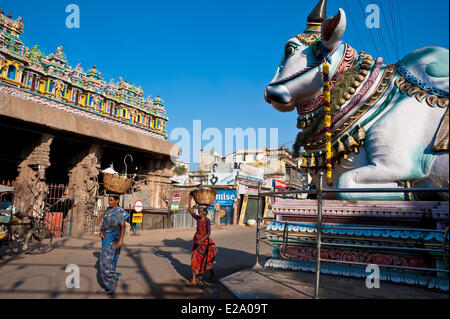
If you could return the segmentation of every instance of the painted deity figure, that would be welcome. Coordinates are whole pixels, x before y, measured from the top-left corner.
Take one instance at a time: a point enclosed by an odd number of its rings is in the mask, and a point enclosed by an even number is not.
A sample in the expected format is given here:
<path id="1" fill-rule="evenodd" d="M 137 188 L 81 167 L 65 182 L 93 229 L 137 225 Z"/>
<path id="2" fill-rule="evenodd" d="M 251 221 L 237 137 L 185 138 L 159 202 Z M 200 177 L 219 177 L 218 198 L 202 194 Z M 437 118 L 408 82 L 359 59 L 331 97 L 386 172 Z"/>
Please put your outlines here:
<path id="1" fill-rule="evenodd" d="M 404 184 L 416 187 L 449 187 L 448 115 L 449 93 L 449 50 L 441 47 L 424 47 L 411 52 L 396 64 L 385 65 L 381 57 L 375 58 L 363 52 L 359 54 L 341 39 L 346 29 L 346 14 L 341 8 L 335 17 L 326 18 L 326 0 L 321 0 L 308 17 L 306 30 L 286 43 L 282 60 L 271 83 L 265 88 L 265 100 L 280 112 L 290 112 L 296 109 L 298 113 L 298 128 L 302 130 L 297 137 L 293 150 L 298 154 L 301 146 L 305 151 L 304 155 L 309 166 L 330 171 L 329 182 L 340 188 L 397 188 Z M 404 193 L 340 193 L 339 199 L 398 200 L 405 200 Z M 439 193 L 432 196 L 448 199 L 448 193 Z M 416 199 L 424 198 L 422 194 L 414 194 Z M 317 182 L 317 174 L 313 174 L 313 179 Z"/>

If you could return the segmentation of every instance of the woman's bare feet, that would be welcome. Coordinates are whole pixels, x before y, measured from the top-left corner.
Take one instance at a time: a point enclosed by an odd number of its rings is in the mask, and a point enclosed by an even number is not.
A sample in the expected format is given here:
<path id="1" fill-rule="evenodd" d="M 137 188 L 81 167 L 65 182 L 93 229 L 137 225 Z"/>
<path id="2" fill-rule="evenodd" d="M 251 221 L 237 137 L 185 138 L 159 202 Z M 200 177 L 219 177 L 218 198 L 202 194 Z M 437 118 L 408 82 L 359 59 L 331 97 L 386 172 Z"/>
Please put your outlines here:
<path id="1" fill-rule="evenodd" d="M 194 275 L 192 281 L 187 285 L 191 287 L 193 286 L 197 286 L 197 281 L 195 276 Z"/>

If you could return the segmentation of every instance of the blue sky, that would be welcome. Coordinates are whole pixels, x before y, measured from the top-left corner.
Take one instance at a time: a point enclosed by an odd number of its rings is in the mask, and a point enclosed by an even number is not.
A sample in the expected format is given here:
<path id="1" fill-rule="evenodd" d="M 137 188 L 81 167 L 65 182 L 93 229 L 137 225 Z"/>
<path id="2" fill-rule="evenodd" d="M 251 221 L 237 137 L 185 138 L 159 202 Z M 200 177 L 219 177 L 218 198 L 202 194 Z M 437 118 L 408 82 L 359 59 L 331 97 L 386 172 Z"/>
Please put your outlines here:
<path id="1" fill-rule="evenodd" d="M 296 124 L 296 113 L 279 113 L 264 101 L 263 93 L 265 87 L 271 80 L 281 59 L 285 42 L 304 30 L 307 16 L 318 0 L 285 0 L 281 1 L 247 0 L 135 1 L 89 1 L 81 0 L 61 1 L 39 1 L 23 0 L 5 2 L 1 5 L 6 13 L 12 12 L 13 17 L 22 16 L 25 27 L 22 39 L 29 48 L 37 44 L 46 55 L 56 51 L 57 45 L 62 45 L 72 67 L 81 62 L 85 71 L 95 65 L 107 81 L 122 78 L 143 87 L 145 96 L 150 95 L 154 97 L 159 94 L 165 101 L 169 119 L 167 130 L 169 135 L 174 128 L 183 127 L 192 130 L 193 120 L 202 120 L 202 128 L 217 127 L 225 137 L 225 128 L 274 128 L 278 128 L 279 144 L 292 143 L 297 133 Z M 346 11 L 348 21 L 343 40 L 359 51 L 363 50 L 375 56 L 382 55 L 387 63 L 393 63 L 410 51 L 424 46 L 435 45 L 449 47 L 449 0 L 381 0 L 381 29 L 369 29 L 364 26 L 368 13 L 361 12 L 370 4 L 380 5 L 380 0 L 328 0 L 328 16 L 335 15 L 339 6 Z M 65 26 L 67 5 L 73 3 L 80 7 L 80 29 L 70 29 Z M 397 10 L 400 3 L 400 20 Z M 396 49 L 394 43 L 398 43 L 398 55 Z M 387 57 L 385 46 L 391 57 Z"/>

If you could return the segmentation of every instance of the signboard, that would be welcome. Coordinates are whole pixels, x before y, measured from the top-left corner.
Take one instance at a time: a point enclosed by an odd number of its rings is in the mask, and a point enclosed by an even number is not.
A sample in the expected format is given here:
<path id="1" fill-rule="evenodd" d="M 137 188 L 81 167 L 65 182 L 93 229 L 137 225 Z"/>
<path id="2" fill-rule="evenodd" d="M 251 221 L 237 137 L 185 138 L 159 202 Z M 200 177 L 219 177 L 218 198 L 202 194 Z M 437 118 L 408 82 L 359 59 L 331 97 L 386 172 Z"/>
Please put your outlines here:
<path id="1" fill-rule="evenodd" d="M 263 217 L 268 217 L 269 209 L 269 199 L 267 196 L 265 199 L 265 207 L 263 215 Z"/>
<path id="2" fill-rule="evenodd" d="M 239 184 L 239 193 L 244 195 L 246 194 L 254 196 L 258 196 L 258 189 L 249 187 L 247 185 Z"/>
<path id="3" fill-rule="evenodd" d="M 213 163 L 211 167 L 211 173 L 222 173 L 227 174 L 229 175 L 233 173 L 233 163 Z"/>
<path id="4" fill-rule="evenodd" d="M 143 214 L 141 213 L 136 213 L 132 215 L 132 223 L 136 224 L 137 223 L 142 223 L 143 218 Z"/>
<path id="5" fill-rule="evenodd" d="M 250 176 L 244 175 L 242 173 L 238 172 L 236 176 L 236 178 L 247 180 L 258 182 L 264 182 L 264 180 L 263 179 Z"/>
<path id="6" fill-rule="evenodd" d="M 274 180 L 273 185 L 274 185 L 274 189 L 281 189 L 285 190 L 286 188 L 286 183 L 282 181 L 278 180 Z"/>
<path id="7" fill-rule="evenodd" d="M 180 185 L 186 185 L 187 187 L 189 180 L 189 176 L 187 175 L 176 175 L 170 178 L 170 179 L 176 183 Z"/>
<path id="8" fill-rule="evenodd" d="M 134 204 L 133 207 L 136 213 L 139 213 L 143 211 L 144 207 L 143 202 L 141 200 L 137 200 Z"/>
<path id="9" fill-rule="evenodd" d="M 232 206 L 234 202 L 234 201 L 237 197 L 237 191 L 235 190 L 217 190 L 216 197 L 214 204 L 219 203 L 221 207 L 222 206 Z"/>
<path id="10" fill-rule="evenodd" d="M 244 195 L 243 204 L 242 203 L 241 214 L 239 220 L 239 225 L 244 225 L 244 221 L 247 205 L 248 199 L 248 195 Z"/>
<path id="11" fill-rule="evenodd" d="M 179 194 L 175 194 L 174 196 L 173 194 L 172 200 L 172 204 L 176 205 L 180 204 L 180 202 L 181 198 Z"/>
<path id="12" fill-rule="evenodd" d="M 242 163 L 238 165 L 237 173 L 241 179 L 247 177 L 247 179 L 251 179 L 259 181 L 264 179 L 264 168 L 260 168 L 256 167 L 243 163 Z"/>
<path id="13" fill-rule="evenodd" d="M 177 210 L 179 209 L 179 204 L 171 204 L 170 210 L 174 210 L 172 211 Z"/>
<path id="14" fill-rule="evenodd" d="M 212 173 L 208 175 L 208 185 L 227 185 L 234 184 L 235 180 L 235 178 L 233 174 L 227 173 Z"/>

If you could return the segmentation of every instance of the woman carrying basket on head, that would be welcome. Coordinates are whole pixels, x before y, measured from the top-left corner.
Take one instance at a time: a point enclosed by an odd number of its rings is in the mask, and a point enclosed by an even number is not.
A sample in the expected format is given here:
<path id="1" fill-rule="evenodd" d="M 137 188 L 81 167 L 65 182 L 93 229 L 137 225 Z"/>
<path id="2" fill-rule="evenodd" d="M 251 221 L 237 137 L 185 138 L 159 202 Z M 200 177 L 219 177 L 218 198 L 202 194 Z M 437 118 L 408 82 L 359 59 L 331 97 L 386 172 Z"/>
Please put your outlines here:
<path id="1" fill-rule="evenodd" d="M 99 280 L 103 289 L 98 291 L 109 294 L 113 294 L 116 290 L 121 273 L 116 272 L 116 269 L 120 253 L 123 246 L 123 240 L 125 232 L 126 221 L 129 217 L 129 213 L 123 209 L 119 207 L 119 195 L 108 195 L 109 208 L 103 218 L 103 223 L 99 235 L 102 240 L 102 248 L 99 263 Z"/>
<path id="2" fill-rule="evenodd" d="M 190 192 L 189 197 L 188 211 L 197 222 L 197 230 L 193 239 L 192 258 L 191 262 L 192 280 L 189 285 L 193 286 L 197 285 L 196 277 L 210 270 L 212 277 L 214 274 L 212 267 L 217 253 L 217 247 L 210 237 L 211 231 L 211 221 L 206 217 L 207 213 L 207 208 L 199 205 L 198 211 L 199 215 L 195 215 L 191 207 L 192 195 Z"/>

